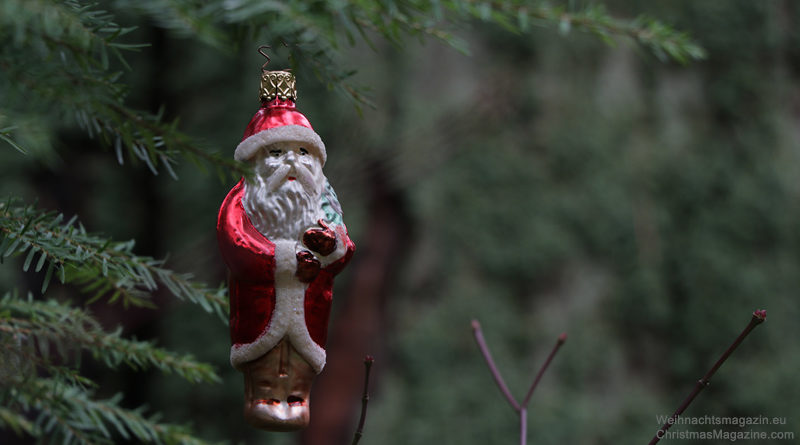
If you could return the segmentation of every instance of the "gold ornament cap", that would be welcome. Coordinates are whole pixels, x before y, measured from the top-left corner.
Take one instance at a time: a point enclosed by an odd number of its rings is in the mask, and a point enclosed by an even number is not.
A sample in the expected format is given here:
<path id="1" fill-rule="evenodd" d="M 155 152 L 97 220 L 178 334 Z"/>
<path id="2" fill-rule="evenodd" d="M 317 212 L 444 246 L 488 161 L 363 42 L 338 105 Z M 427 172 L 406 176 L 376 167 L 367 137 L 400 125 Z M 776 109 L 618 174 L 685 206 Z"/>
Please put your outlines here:
<path id="1" fill-rule="evenodd" d="M 297 95 L 295 76 L 290 71 L 270 71 L 262 70 L 259 94 L 260 102 L 268 102 L 277 98 L 283 101 L 287 100 L 296 101 Z"/>

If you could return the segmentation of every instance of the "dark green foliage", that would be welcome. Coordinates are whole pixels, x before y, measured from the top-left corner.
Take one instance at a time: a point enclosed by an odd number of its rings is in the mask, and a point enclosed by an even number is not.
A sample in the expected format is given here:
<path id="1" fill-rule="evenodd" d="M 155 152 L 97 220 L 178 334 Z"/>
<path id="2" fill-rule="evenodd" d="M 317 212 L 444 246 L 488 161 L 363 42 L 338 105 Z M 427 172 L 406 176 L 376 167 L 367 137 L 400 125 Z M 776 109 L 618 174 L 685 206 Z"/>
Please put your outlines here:
<path id="1" fill-rule="evenodd" d="M 122 52 L 136 50 L 149 45 L 137 43 L 123 43 L 124 36 L 134 30 L 115 24 L 113 15 L 92 5 L 74 1 L 58 2 L 33 0 L 4 2 L 0 23 L 0 36 L 10 43 L 2 47 L 2 84 L 5 100 L 0 111 L 0 116 L 18 116 L 11 130 L 5 129 L 3 139 L 28 152 L 26 142 L 38 139 L 33 133 L 43 130 L 26 121 L 34 117 L 46 117 L 55 123 L 78 126 L 90 136 L 100 138 L 108 147 L 112 147 L 120 164 L 124 162 L 124 150 L 134 160 L 144 162 L 155 175 L 159 164 L 173 176 L 174 154 L 180 154 L 194 161 L 204 160 L 219 170 L 222 175 L 241 173 L 247 170 L 228 158 L 211 154 L 200 148 L 188 137 L 177 130 L 178 121 L 164 123 L 160 113 L 153 114 L 128 108 L 124 103 L 129 88 L 121 81 L 122 69 L 130 69 Z M 50 151 L 51 147 L 45 145 L 32 147 L 36 153 Z"/>
<path id="2" fill-rule="evenodd" d="M 273 43 L 273 51 L 281 53 L 288 48 L 288 60 L 294 70 L 310 70 L 331 89 L 335 88 L 361 102 L 370 103 L 362 91 L 350 82 L 354 70 L 341 67 L 339 60 L 344 49 L 360 41 L 366 42 L 373 50 L 379 37 L 401 49 L 412 38 L 423 40 L 427 37 L 442 41 L 459 50 L 468 52 L 468 44 L 456 34 L 457 26 L 472 21 L 490 22 L 512 33 L 529 32 L 532 25 L 556 27 L 566 34 L 571 28 L 592 33 L 611 43 L 616 37 L 628 38 L 650 49 L 661 58 L 686 62 L 705 57 L 703 50 L 685 34 L 655 20 L 643 17 L 627 21 L 614 18 L 600 5 L 570 8 L 552 5 L 548 2 L 506 1 L 501 2 L 453 1 L 379 1 L 367 0 L 343 2 L 306 1 L 267 2 L 256 0 L 246 0 L 237 2 L 211 1 L 198 4 L 176 1 L 151 1 L 137 2 L 137 8 L 151 16 L 161 25 L 182 35 L 196 35 L 209 44 L 220 47 L 237 44 L 235 36 L 245 35 L 262 37 Z M 236 26 L 236 34 L 232 36 L 225 32 L 231 26 Z M 270 24 L 265 30 L 262 24 Z"/>
<path id="3" fill-rule="evenodd" d="M 369 424 L 399 443 L 430 443 L 445 436 L 454 443 L 489 443 L 516 434 L 504 422 L 510 418 L 487 402 L 482 365 L 467 333 L 467 320 L 491 303 L 492 311 L 482 319 L 501 361 L 529 351 L 533 341 L 551 342 L 540 330 L 514 327 L 537 324 L 557 328 L 534 313 L 545 304 L 527 297 L 569 277 L 563 266 L 612 258 L 608 265 L 587 265 L 581 278 L 604 287 L 608 270 L 634 277 L 621 283 L 610 305 L 624 307 L 644 293 L 665 296 L 662 267 L 684 275 L 692 272 L 668 261 L 643 267 L 630 258 L 637 249 L 624 198 L 640 178 L 607 147 L 629 142 L 618 121 L 593 122 L 577 131 L 567 124 L 587 119 L 581 100 L 565 105 L 563 119 L 542 136 L 530 137 L 529 127 L 542 108 L 530 86 L 522 82 L 512 104 L 514 118 L 481 127 L 493 104 L 478 113 L 466 108 L 440 121 L 441 109 L 427 106 L 438 91 L 428 91 L 425 106 L 403 101 L 419 99 L 398 72 L 411 72 L 404 58 L 417 51 L 416 41 L 438 40 L 462 52 L 487 50 L 474 40 L 498 32 L 518 46 L 558 47 L 560 39 L 538 29 L 586 32 L 607 41 L 630 40 L 660 57 L 683 63 L 705 57 L 704 51 L 684 34 L 650 18 L 617 19 L 602 6 L 542 2 L 404 1 L 308 2 L 146 0 L 135 2 L 8 0 L 0 4 L 0 160 L 3 201 L 0 205 L 0 282 L 5 292 L 0 308 L 0 434 L 45 443 L 204 443 L 198 435 L 248 441 L 254 436 L 240 428 L 238 374 L 225 364 L 225 288 L 207 286 L 224 278 L 212 238 L 214 213 L 225 187 L 179 162 L 185 158 L 227 182 L 249 171 L 229 156 L 235 137 L 228 127 L 243 126 L 254 101 L 237 101 L 244 65 L 256 75 L 260 62 L 252 48 L 269 41 L 277 68 L 292 66 L 303 80 L 301 100 L 331 123 L 314 124 L 338 152 L 329 169 L 351 197 L 365 192 L 365 172 L 341 166 L 357 155 L 384 164 L 392 186 L 401 189 L 424 236 L 435 239 L 425 248 L 459 252 L 457 261 L 441 261 L 432 254 L 395 287 L 412 295 L 399 301 L 396 323 L 402 330 L 392 345 L 397 365 L 388 379 L 386 399 L 397 404 L 371 413 L 364 442 L 376 441 Z M 625 362 L 628 344 L 613 341 L 615 331 L 648 331 L 635 323 L 610 324 L 602 312 L 567 307 L 563 316 L 577 323 L 598 323 L 600 334 L 577 331 L 571 347 L 585 355 L 567 362 L 558 380 L 579 389 L 595 370 L 590 363 L 612 358 L 600 381 Z M 752 206 L 742 212 L 768 212 L 749 188 L 770 187 L 779 195 L 782 185 L 759 179 L 728 191 L 727 161 L 722 156 L 716 177 L 722 188 L 667 161 L 647 186 L 694 213 L 697 203 L 680 201 L 681 191 L 662 189 L 657 175 L 687 176 L 686 187 L 745 198 Z M 532 424 L 533 436 L 555 443 L 571 437 L 572 425 L 585 424 L 599 388 L 588 387 L 589 403 L 570 411 L 579 398 L 571 391 L 561 400 L 554 389 L 537 394 L 545 408 Z M 339 110 L 371 101 L 352 70 L 370 68 L 376 56 L 398 71 L 366 79 L 387 100 L 376 108 L 396 113 L 353 122 Z M 720 241 L 777 242 L 770 223 L 760 236 L 710 217 L 708 227 L 720 230 Z M 675 315 L 657 299 L 642 308 L 658 330 L 667 330 Z M 458 148 L 446 145 L 453 135 L 419 123 L 430 117 L 469 136 Z M 622 413 L 628 415 L 653 398 L 639 388 L 624 399 Z M 418 292 L 432 296 L 421 321 L 409 315 Z M 574 40 L 592 49 L 578 55 L 599 62 L 607 50 L 580 36 Z M 127 372 L 136 370 L 153 382 L 149 392 L 131 388 Z M 152 411 L 195 422 L 194 429 L 162 422 Z M 353 202 L 351 231 L 357 235 L 366 209 Z M 388 141 L 377 121 L 406 136 L 404 142 Z M 139 342 L 132 333 L 148 323 L 160 326 Z M 125 231 L 138 230 L 137 241 L 116 241 L 102 232 L 133 236 Z M 752 290 L 769 281 L 766 269 L 753 273 Z M 202 281 L 170 268 L 187 264 Z M 198 308 L 174 310 L 170 296 Z M 421 180 L 444 163 L 449 165 L 434 180 Z M 141 323 L 139 310 L 160 307 Z M 156 347 L 153 335 L 163 336 L 169 348 Z M 555 72 L 581 72 L 580 67 L 555 67 Z M 678 239 L 686 246 L 695 241 L 683 231 Z M 152 178 L 163 171 L 180 182 Z M 171 261 L 159 260 L 165 250 L 176 252 Z M 426 143 L 418 144 L 419 128 L 425 126 Z M 526 376 L 510 376 L 512 385 L 528 380 Z M 432 286 L 431 273 L 448 277 Z M 735 266 L 719 262 L 719 274 Z M 176 380 L 202 384 L 187 389 Z M 596 434 L 610 437 L 610 425 Z M 225 146 L 222 156 L 208 148 Z M 325 95 L 324 87 L 344 94 Z M 155 410 L 143 407 L 152 398 Z"/>
<path id="4" fill-rule="evenodd" d="M 408 188 L 422 240 L 411 253 L 412 261 L 435 265 L 429 270 L 409 265 L 405 285 L 394 295 L 390 310 L 403 315 L 392 341 L 398 353 L 386 399 L 370 408 L 391 410 L 396 418 L 380 420 L 379 435 L 401 435 L 400 443 L 514 443 L 516 423 L 472 345 L 460 344 L 468 338 L 469 318 L 478 318 L 513 394 L 522 393 L 558 332 L 567 331 L 570 336 L 530 403 L 530 443 L 647 443 L 659 426 L 655 415 L 669 415 L 741 330 L 755 308 L 768 309 L 768 322 L 751 334 L 685 414 L 689 416 L 786 416 L 787 425 L 752 428 L 761 431 L 798 431 L 798 410 L 789 403 L 800 387 L 786 372 L 798 363 L 797 290 L 800 285 L 797 119 L 786 99 L 797 94 L 798 75 L 784 70 L 796 62 L 796 34 L 783 22 L 797 9 L 787 3 L 711 2 L 615 2 L 608 7 L 645 11 L 690 31 L 707 50 L 708 60 L 685 68 L 655 63 L 624 48 L 609 50 L 588 39 L 557 40 L 543 32 L 531 41 L 509 43 L 512 56 L 446 71 L 452 57 L 437 65 L 455 80 L 456 74 L 471 79 L 442 87 L 438 97 L 481 88 L 485 94 L 463 94 L 461 102 L 424 117 L 430 122 L 444 116 L 457 122 L 440 130 L 448 135 L 442 147 L 429 147 L 430 159 L 447 149 L 450 156 Z M 416 122 L 423 98 L 403 99 L 396 120 Z M 507 41 L 490 30 L 491 43 L 481 54 L 506 53 L 500 42 Z M 412 76 L 405 91 L 420 91 L 430 80 Z M 465 109 L 471 126 L 459 127 Z"/>

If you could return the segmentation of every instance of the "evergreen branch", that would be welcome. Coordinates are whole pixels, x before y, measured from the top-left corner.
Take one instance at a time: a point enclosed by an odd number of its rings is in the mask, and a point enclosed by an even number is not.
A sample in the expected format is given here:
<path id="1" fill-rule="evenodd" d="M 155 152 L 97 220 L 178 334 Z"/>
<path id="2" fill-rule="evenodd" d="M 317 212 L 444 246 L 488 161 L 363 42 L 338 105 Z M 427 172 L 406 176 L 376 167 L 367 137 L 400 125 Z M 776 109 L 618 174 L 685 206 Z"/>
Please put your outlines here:
<path id="1" fill-rule="evenodd" d="M 18 151 L 23 154 L 27 154 L 27 151 L 18 144 L 16 142 L 11 136 L 11 131 L 14 130 L 14 127 L 11 127 L 0 130 L 0 139 L 10 145 Z"/>
<path id="2" fill-rule="evenodd" d="M 317 76 L 351 96 L 358 102 L 365 100 L 358 90 L 340 83 L 349 76 L 332 59 L 338 51 L 340 36 L 344 35 L 351 45 L 355 43 L 357 35 L 374 48 L 369 32 L 379 36 L 399 47 L 407 36 L 422 38 L 428 36 L 444 42 L 461 52 L 468 52 L 465 42 L 455 36 L 448 28 L 455 24 L 478 20 L 496 24 L 510 32 L 519 34 L 528 32 L 532 24 L 557 29 L 565 34 L 573 29 L 593 34 L 613 45 L 615 38 L 629 39 L 646 48 L 663 61 L 671 59 L 682 63 L 705 58 L 705 51 L 686 34 L 644 15 L 631 20 L 615 18 L 601 5 L 592 5 L 577 10 L 551 6 L 548 2 L 504 1 L 453 0 L 434 3 L 420 0 L 401 1 L 388 3 L 365 0 L 342 3 L 322 3 L 319 8 L 309 9 L 303 2 L 262 2 L 255 0 L 244 0 L 220 5 L 221 16 L 227 23 L 253 27 L 266 23 L 271 23 L 270 35 L 279 40 L 297 43 L 291 58 L 302 57 L 311 63 Z"/>
<path id="3" fill-rule="evenodd" d="M 68 49 L 75 61 L 83 67 L 105 68 L 108 64 L 108 51 L 118 55 L 118 49 L 132 49 L 144 46 L 140 44 L 119 44 L 116 39 L 136 29 L 131 27 L 125 28 L 115 23 L 113 15 L 105 11 L 86 6 L 77 1 L 19 0 L 6 0 L 4 4 L 4 15 L 0 21 L 13 37 L 11 43 L 17 46 L 27 46 L 46 55 L 53 45 Z M 69 65 L 66 54 L 62 54 L 61 59 L 65 65 Z M 40 45 L 42 41 L 49 43 L 49 47 Z"/>
<path id="4" fill-rule="evenodd" d="M 215 167 L 222 181 L 229 176 L 235 178 L 251 175 L 251 169 L 245 164 L 234 159 L 201 149 L 190 137 L 176 130 L 178 120 L 168 124 L 163 123 L 160 116 L 135 111 L 119 104 L 110 104 L 104 116 L 97 116 L 95 124 L 105 131 L 108 143 L 113 136 L 118 159 L 122 164 L 119 146 L 124 143 L 130 153 L 145 162 L 153 173 L 157 174 L 155 167 L 160 159 L 172 177 L 178 179 L 170 166 L 173 153 L 179 153 L 202 168 L 201 160 Z"/>
<path id="5" fill-rule="evenodd" d="M 180 274 L 163 267 L 163 261 L 133 254 L 134 241 L 118 242 L 88 233 L 74 218 L 63 224 L 63 215 L 36 209 L 31 206 L 24 206 L 14 199 L 0 204 L 0 261 L 9 256 L 26 254 L 22 269 L 27 272 L 32 266 L 37 273 L 47 266 L 41 292 L 46 290 L 52 277 L 55 272 L 62 283 L 71 282 L 81 285 L 82 292 L 94 294 L 88 301 L 94 301 L 110 294 L 109 301 L 113 302 L 121 298 L 124 305 L 153 306 L 146 298 L 162 285 L 178 298 L 200 305 L 205 311 L 217 313 L 224 322 L 227 308 L 224 286 L 212 289 L 192 281 L 190 274 Z"/>
<path id="6" fill-rule="evenodd" d="M 121 328 L 107 333 L 88 312 L 52 300 L 44 302 L 27 300 L 23 301 L 8 294 L 0 300 L 0 310 L 4 315 L 0 317 L 0 332 L 9 334 L 14 338 L 26 338 L 27 342 L 38 345 L 39 358 L 28 358 L 42 365 L 48 365 L 52 360 L 49 353 L 49 345 L 54 343 L 64 359 L 67 349 L 81 349 L 90 352 L 94 358 L 103 362 L 112 368 L 124 363 L 136 370 L 153 367 L 165 372 L 172 372 L 191 382 L 219 382 L 219 377 L 208 364 L 197 362 L 189 355 L 180 355 L 154 346 L 152 342 L 129 340 L 121 337 Z"/>
<path id="7" fill-rule="evenodd" d="M 5 407 L 0 406 L 0 428 L 9 428 L 15 432 L 19 437 L 25 434 L 36 437 L 40 434 L 35 425 L 22 415 Z"/>
<path id="8" fill-rule="evenodd" d="M 184 35 L 193 35 L 217 48 L 231 48 L 233 35 L 262 33 L 266 22 L 269 38 L 294 43 L 290 60 L 295 69 L 299 58 L 324 82 L 354 99 L 357 104 L 369 104 L 361 89 L 350 84 L 351 71 L 340 68 L 336 60 L 342 34 L 352 46 L 358 36 L 372 47 L 371 34 L 379 36 L 399 47 L 407 36 L 422 38 L 428 36 L 444 42 L 462 52 L 467 52 L 466 44 L 447 28 L 476 19 L 494 23 L 513 33 L 526 33 L 532 24 L 556 28 L 565 33 L 573 29 L 589 32 L 612 44 L 615 38 L 629 39 L 648 49 L 662 60 L 672 59 L 684 63 L 705 57 L 705 53 L 689 36 L 655 20 L 642 16 L 632 20 L 616 19 L 601 6 L 591 6 L 578 10 L 552 6 L 547 2 L 496 1 L 454 0 L 434 3 L 418 0 L 385 3 L 365 0 L 341 3 L 321 3 L 312 8 L 300 1 L 266 2 L 251 0 L 228 2 L 221 0 L 200 3 L 181 0 L 148 0 L 130 7 L 148 14 L 161 26 Z M 175 124 L 161 123 L 160 117 L 127 109 L 122 104 L 126 89 L 109 76 L 111 88 L 104 88 L 105 96 L 82 95 L 98 98 L 85 107 L 80 107 L 76 117 L 86 131 L 104 133 L 104 140 L 115 147 L 118 158 L 122 163 L 121 147 L 126 147 L 132 159 L 143 160 L 154 173 L 159 162 L 174 176 L 171 166 L 173 154 L 180 154 L 196 163 L 201 160 L 217 167 L 224 178 L 230 170 L 235 177 L 246 173 L 243 166 L 222 156 L 209 153 L 175 130 Z M 7 24 L 23 36 L 43 35 L 49 51 L 33 62 L 38 69 L 65 49 L 75 63 L 65 60 L 64 67 L 69 75 L 77 64 L 84 79 L 108 72 L 109 53 L 113 53 L 123 65 L 127 65 L 119 49 L 133 49 L 140 45 L 118 43 L 117 39 L 131 30 L 114 24 L 112 14 L 80 6 L 78 2 L 57 3 L 56 14 L 50 14 L 46 21 L 41 19 L 42 14 L 21 14 L 26 19 Z M 33 11 L 46 9 L 52 3 L 40 0 L 34 3 Z M 51 93 L 72 94 L 70 88 L 50 88 Z M 76 29 L 68 33 L 45 32 L 51 28 Z M 68 110 L 75 110 L 73 101 L 66 101 Z M 139 120 L 137 127 L 125 119 Z M 18 0 L 16 8 L 25 9 Z M 26 75 L 31 70 L 18 70 Z"/>
<path id="9" fill-rule="evenodd" d="M 74 88 L 83 86 L 81 82 L 75 83 L 76 76 L 92 82 L 97 78 L 111 77 L 112 81 L 104 83 L 103 87 L 92 91 L 92 97 L 99 95 L 115 100 L 122 100 L 127 89 L 126 85 L 116 82 L 118 75 L 110 72 L 110 56 L 114 56 L 119 62 L 128 67 L 121 53 L 122 49 L 131 50 L 146 46 L 142 44 L 121 44 L 116 40 L 135 29 L 121 27 L 113 21 L 114 17 L 105 11 L 93 9 L 75 1 L 62 2 L 37 0 L 27 1 L 11 0 L 4 3 L 4 15 L 0 17 L 1 28 L 9 33 L 14 51 L 4 54 L 4 58 L 14 63 L 3 63 L 9 79 L 19 80 L 23 94 L 44 96 L 34 103 L 51 107 L 59 104 L 48 100 L 48 95 L 63 94 L 77 100 L 88 96 L 84 94 L 75 94 Z M 39 89 L 28 89 L 30 79 L 42 78 L 47 80 Z M 31 104 L 25 102 L 13 101 L 16 105 L 26 106 Z M 26 55 L 22 58 L 11 59 L 20 52 Z M 59 85 L 64 80 L 71 81 L 73 85 Z"/>
<path id="10" fill-rule="evenodd" d="M 64 342 L 51 342 L 46 339 L 29 335 L 22 330 L 14 332 L 3 325 L 0 329 L 4 334 L 0 338 L 0 386 L 11 386 L 19 383 L 19 381 L 38 376 L 40 371 L 53 378 L 71 385 L 84 388 L 97 387 L 93 381 L 80 375 L 77 369 L 67 366 L 54 364 L 50 359 L 50 349 L 51 345 L 55 346 L 63 359 L 67 360 L 68 353 L 64 347 Z M 73 362 L 79 361 L 81 355 L 75 354 Z M 8 310 L 2 310 L 7 314 Z"/>
<path id="11" fill-rule="evenodd" d="M 553 7 L 547 2 L 541 2 L 537 5 L 532 5 L 526 1 L 501 1 L 489 2 L 474 0 L 456 0 L 445 2 L 445 7 L 464 18 L 468 17 L 494 23 L 511 32 L 518 33 L 528 32 L 531 22 L 540 26 L 555 28 L 564 33 L 568 33 L 572 28 L 593 34 L 613 45 L 613 37 L 628 38 L 648 49 L 663 61 L 671 59 L 684 64 L 692 60 L 705 59 L 705 51 L 685 33 L 677 31 L 665 24 L 645 16 L 640 16 L 632 20 L 616 18 L 610 14 L 602 4 L 589 5 L 582 9 L 572 10 L 566 6 Z"/>
<path id="12" fill-rule="evenodd" d="M 15 387 L 11 398 L 13 403 L 23 411 L 32 414 L 38 413 L 34 427 L 26 431 L 35 437 L 55 437 L 65 444 L 78 444 L 115 443 L 117 437 L 128 440 L 169 444 L 189 444 L 200 445 L 208 443 L 190 435 L 184 427 L 168 424 L 159 423 L 155 417 L 146 417 L 143 413 L 145 408 L 127 409 L 120 406 L 121 394 L 101 401 L 93 399 L 91 392 L 50 379 L 30 379 Z"/>
<path id="13" fill-rule="evenodd" d="M 153 19 L 160 27 L 173 31 L 180 37 L 194 36 L 203 42 L 219 49 L 228 49 L 234 44 L 231 36 L 219 27 L 216 22 L 222 7 L 221 2 L 194 2 L 183 0 L 140 0 L 136 2 L 125 2 L 119 6 L 145 14 Z"/>
<path id="14" fill-rule="evenodd" d="M 687 34 L 679 32 L 660 22 L 643 16 L 630 20 L 615 18 L 601 5 L 592 5 L 576 10 L 560 6 L 551 6 L 548 2 L 504 1 L 453 0 L 438 2 L 415 0 L 388 2 L 361 0 L 350 2 L 322 2 L 311 8 L 301 1 L 267 2 L 256 0 L 197 2 L 178 0 L 148 0 L 131 7 L 152 17 L 158 25 L 184 36 L 191 35 L 218 48 L 231 48 L 234 35 L 267 33 L 267 38 L 294 44 L 290 60 L 294 67 L 301 58 L 322 81 L 350 96 L 358 103 L 367 103 L 366 96 L 346 81 L 352 73 L 339 67 L 336 59 L 342 35 L 351 46 L 360 38 L 374 48 L 371 35 L 376 35 L 399 47 L 406 37 L 431 37 L 444 42 L 463 53 L 468 51 L 466 44 L 448 29 L 457 24 L 477 20 L 494 23 L 513 33 L 526 33 L 532 24 L 555 28 L 565 33 L 573 29 L 591 33 L 612 44 L 614 38 L 629 39 L 648 49 L 662 60 L 672 59 L 684 63 L 705 57 L 704 51 Z M 221 158 L 206 155 L 179 143 L 174 149 L 189 156 L 199 156 L 215 165 Z M 128 149 L 140 152 L 149 144 L 140 144 Z M 150 152 L 151 158 L 160 158 Z"/>
<path id="15" fill-rule="evenodd" d="M 612 37 L 628 38 L 648 49 L 662 61 L 672 60 L 685 64 L 693 60 L 703 60 L 706 56 L 705 50 L 691 39 L 687 33 L 677 31 L 667 25 L 646 16 L 640 16 L 632 20 L 625 20 L 616 18 L 610 15 L 603 5 L 591 5 L 580 11 L 569 12 L 564 8 L 553 8 L 545 6 L 530 10 L 523 6 L 516 9 L 516 14 L 521 26 L 525 21 L 525 14 L 532 21 L 552 26 L 557 25 L 559 30 L 564 33 L 569 32 L 573 28 L 596 35 L 613 46 Z M 506 16 L 510 20 L 512 15 Z"/>
<path id="16" fill-rule="evenodd" d="M 221 16 L 224 21 L 239 28 L 263 29 L 263 23 L 270 23 L 268 39 L 292 43 L 289 59 L 293 69 L 308 68 L 330 89 L 335 89 L 352 98 L 357 105 L 373 106 L 363 93 L 363 89 L 348 82 L 355 72 L 341 67 L 337 57 L 341 49 L 340 39 L 343 34 L 351 46 L 356 42 L 356 34 L 372 47 L 372 41 L 367 31 L 373 32 L 399 47 L 404 35 L 419 36 L 428 35 L 444 41 L 456 48 L 464 50 L 466 46 L 448 32 L 433 25 L 426 15 L 430 10 L 430 4 L 419 5 L 414 2 L 399 2 L 392 8 L 383 7 L 380 2 L 366 1 L 344 2 L 323 2 L 311 10 L 302 2 L 262 2 L 254 0 L 246 0 L 222 6 L 224 12 Z"/>
<path id="17" fill-rule="evenodd" d="M 123 163 L 123 146 L 131 159 L 143 161 L 154 174 L 158 173 L 157 166 L 162 166 L 172 177 L 176 177 L 172 164 L 177 154 L 203 167 L 207 164 L 215 167 L 223 182 L 229 175 L 235 178 L 248 174 L 248 170 L 243 164 L 201 148 L 198 143 L 177 130 L 178 121 L 163 123 L 161 115 L 132 110 L 124 105 L 128 87 L 119 81 L 121 73 L 110 70 L 109 54 L 114 55 L 121 64 L 129 68 L 120 50 L 135 49 L 146 45 L 119 43 L 117 39 L 134 29 L 121 27 L 113 22 L 113 16 L 103 11 L 97 11 L 74 2 L 58 2 L 36 1 L 22 3 L 18 1 L 9 6 L 10 11 L 19 11 L 19 16 L 0 21 L 15 31 L 16 43 L 30 56 L 22 59 L 2 61 L 3 75 L 8 78 L 7 85 L 18 85 L 18 91 L 8 91 L 22 97 L 11 102 L 23 108 L 37 107 L 46 113 L 71 116 L 90 137 L 99 136 L 102 142 L 115 150 L 118 162 Z M 13 141 L 0 132 L 0 138 L 13 145 Z M 62 27 L 70 32 L 49 32 Z M 45 10 L 49 13 L 33 13 Z"/>

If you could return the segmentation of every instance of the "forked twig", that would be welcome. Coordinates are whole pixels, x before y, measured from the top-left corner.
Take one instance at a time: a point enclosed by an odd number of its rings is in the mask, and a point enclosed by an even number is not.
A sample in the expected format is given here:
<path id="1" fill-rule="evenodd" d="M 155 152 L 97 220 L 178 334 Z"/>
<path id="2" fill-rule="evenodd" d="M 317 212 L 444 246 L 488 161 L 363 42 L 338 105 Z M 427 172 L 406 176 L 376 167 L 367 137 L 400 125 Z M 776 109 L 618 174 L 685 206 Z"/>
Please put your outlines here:
<path id="1" fill-rule="evenodd" d="M 561 333 L 558 338 L 556 344 L 551 351 L 546 360 L 539 371 L 528 392 L 525 398 L 522 403 L 522 407 L 527 407 L 529 401 L 534 391 L 542 377 L 544 373 L 549 366 L 556 353 L 565 342 L 567 337 L 566 333 Z"/>
<path id="2" fill-rule="evenodd" d="M 554 356 L 567 339 L 566 333 L 562 333 L 536 376 L 521 405 L 518 403 L 510 392 L 492 358 L 491 354 L 483 336 L 480 324 L 477 320 L 472 320 L 473 334 L 481 352 L 498 387 L 505 397 L 511 406 L 518 414 L 520 423 L 520 444 L 525 445 L 527 442 L 527 406 L 533 393 L 544 373 L 551 363 Z"/>
<path id="3" fill-rule="evenodd" d="M 364 389 L 363 391 L 361 413 L 357 428 L 351 445 L 357 445 L 363 434 L 363 430 L 365 423 L 369 398 L 368 390 L 370 373 L 371 367 L 374 362 L 374 357 L 367 355 L 364 360 L 365 370 Z"/>
<path id="4" fill-rule="evenodd" d="M 477 320 L 473 320 L 472 325 L 474 337 L 494 379 L 501 392 L 506 398 L 509 403 L 516 412 L 520 411 L 521 407 L 510 392 L 493 360 L 490 352 L 483 336 L 480 324 Z"/>
<path id="5" fill-rule="evenodd" d="M 766 320 L 766 310 L 757 310 L 753 312 L 752 317 L 749 323 L 713 366 L 696 384 L 692 391 L 665 423 L 656 433 L 648 445 L 653 445 L 659 442 L 664 436 L 667 430 L 674 424 L 676 420 L 684 411 L 701 391 L 710 384 L 710 379 L 750 332 L 758 325 L 762 323 Z"/>

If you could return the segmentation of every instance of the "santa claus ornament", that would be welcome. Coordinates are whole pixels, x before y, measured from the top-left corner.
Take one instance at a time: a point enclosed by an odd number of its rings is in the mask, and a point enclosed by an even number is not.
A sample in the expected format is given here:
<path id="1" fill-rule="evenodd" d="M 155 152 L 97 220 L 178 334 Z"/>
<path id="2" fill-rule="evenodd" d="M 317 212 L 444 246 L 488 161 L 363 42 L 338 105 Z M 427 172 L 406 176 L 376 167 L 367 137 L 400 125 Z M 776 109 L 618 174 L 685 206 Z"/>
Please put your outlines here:
<path id="1" fill-rule="evenodd" d="M 294 75 L 287 71 L 262 71 L 260 94 L 261 106 L 246 128 L 243 139 L 236 148 L 234 158 L 253 165 L 254 176 L 240 180 L 227 195 L 220 208 L 217 227 L 220 250 L 229 270 L 231 365 L 244 374 L 244 417 L 252 426 L 273 431 L 288 431 L 305 427 L 309 421 L 309 395 L 313 379 L 324 367 L 326 360 L 325 346 L 334 278 L 345 266 L 353 254 L 354 245 L 348 236 L 336 195 L 322 171 L 327 157 L 326 147 L 307 119 L 294 105 L 297 97 Z"/>

